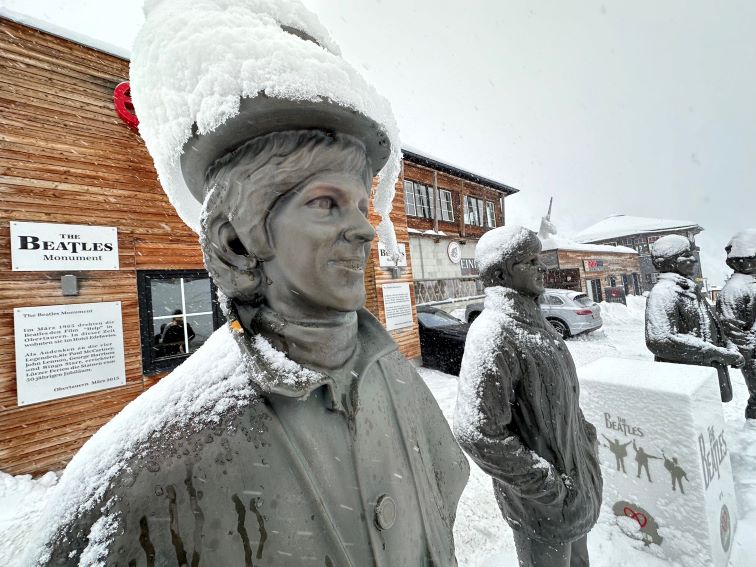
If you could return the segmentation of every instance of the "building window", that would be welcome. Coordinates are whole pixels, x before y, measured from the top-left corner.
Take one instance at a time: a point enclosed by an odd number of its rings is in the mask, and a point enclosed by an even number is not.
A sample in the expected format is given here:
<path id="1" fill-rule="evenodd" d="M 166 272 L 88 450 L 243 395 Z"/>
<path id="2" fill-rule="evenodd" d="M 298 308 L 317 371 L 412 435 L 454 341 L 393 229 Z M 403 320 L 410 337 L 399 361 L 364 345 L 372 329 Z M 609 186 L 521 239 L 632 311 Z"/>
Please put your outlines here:
<path id="1" fill-rule="evenodd" d="M 486 201 L 485 206 L 486 204 L 486 218 L 487 226 L 491 228 L 496 227 L 495 214 L 494 203 L 492 202 Z"/>
<path id="2" fill-rule="evenodd" d="M 431 219 L 433 218 L 433 213 L 434 201 L 433 188 L 414 181 L 404 180 L 405 200 L 405 208 L 408 216 L 412 216 Z"/>
<path id="3" fill-rule="evenodd" d="M 470 196 L 465 196 L 464 218 L 465 224 L 484 227 L 484 201 Z"/>
<path id="4" fill-rule="evenodd" d="M 452 195 L 450 191 L 444 190 L 440 190 L 440 220 L 450 222 L 454 222 L 454 217 L 452 201 Z"/>
<path id="5" fill-rule="evenodd" d="M 224 321 L 216 299 L 216 288 L 206 272 L 201 270 L 168 270 L 164 271 L 139 271 L 137 278 L 141 328 L 143 373 L 149 375 L 173 369 L 195 352 Z"/>

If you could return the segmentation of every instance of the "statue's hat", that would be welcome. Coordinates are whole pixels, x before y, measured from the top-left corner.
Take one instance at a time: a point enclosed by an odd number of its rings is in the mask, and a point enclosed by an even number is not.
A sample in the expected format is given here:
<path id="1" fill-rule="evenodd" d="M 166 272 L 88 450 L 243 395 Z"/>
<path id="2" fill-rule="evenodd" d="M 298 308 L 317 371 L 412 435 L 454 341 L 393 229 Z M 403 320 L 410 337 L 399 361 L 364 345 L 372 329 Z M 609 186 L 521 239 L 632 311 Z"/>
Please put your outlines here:
<path id="1" fill-rule="evenodd" d="M 387 221 L 400 161 L 398 133 L 390 106 L 344 58 L 324 27 L 298 0 L 146 0 L 145 22 L 134 43 L 130 69 L 132 98 L 140 122 L 139 130 L 152 156 L 162 185 L 181 218 L 193 229 L 199 232 L 205 173 L 214 161 L 249 140 L 278 130 L 320 129 L 352 135 L 364 143 L 374 173 L 381 176 L 374 203 L 375 210 L 383 216 L 386 230 L 392 227 Z"/>

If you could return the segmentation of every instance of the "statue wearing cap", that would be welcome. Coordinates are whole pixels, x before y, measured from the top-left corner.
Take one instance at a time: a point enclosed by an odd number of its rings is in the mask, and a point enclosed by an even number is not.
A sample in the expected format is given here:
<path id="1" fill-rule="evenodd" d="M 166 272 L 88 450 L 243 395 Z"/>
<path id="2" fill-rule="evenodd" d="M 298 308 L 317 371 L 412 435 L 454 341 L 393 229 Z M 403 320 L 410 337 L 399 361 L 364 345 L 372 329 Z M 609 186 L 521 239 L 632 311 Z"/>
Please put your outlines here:
<path id="1" fill-rule="evenodd" d="M 457 504 L 470 469 L 431 393 L 382 326 L 365 309 L 364 269 L 375 232 L 366 219 L 372 179 L 380 171 L 384 187 L 394 185 L 399 149 L 387 104 L 334 51 L 326 32 L 298 2 L 246 2 L 167 0 L 153 2 L 133 52 L 132 87 L 142 132 L 166 190 L 186 222 L 199 230 L 206 265 L 219 290 L 228 321 L 183 365 L 127 407 L 87 443 L 65 471 L 47 509 L 32 565 L 266 565 L 385 566 L 456 565 L 452 532 Z M 171 43 L 195 26 L 200 36 L 217 26 L 243 43 L 240 58 L 256 52 L 262 60 L 234 61 L 232 52 L 219 68 L 234 71 L 217 85 L 229 85 L 241 75 L 233 113 L 217 101 L 218 89 L 199 97 L 215 68 L 212 42 L 199 53 Z M 195 58 L 193 69 L 204 69 L 186 95 L 161 82 L 160 65 L 180 67 Z M 317 66 L 350 84 L 329 86 L 301 79 Z M 264 83 L 289 53 L 291 62 L 279 82 Z M 182 141 L 178 152 L 168 150 L 163 137 Z M 216 102 L 217 116 L 207 116 L 209 100 Z M 191 124 L 175 113 L 194 112 Z M 172 115 L 171 99 L 184 101 Z"/>
<path id="2" fill-rule="evenodd" d="M 745 411 L 746 419 L 756 419 L 756 229 L 748 229 L 735 234 L 725 248 L 727 255 L 727 265 L 736 272 L 727 280 L 717 298 L 717 311 L 722 322 L 724 332 L 737 347 L 745 361 L 742 369 L 749 395 Z"/>
<path id="3" fill-rule="evenodd" d="M 728 365 L 739 366 L 743 365 L 743 358 L 723 333 L 722 326 L 714 310 L 704 298 L 698 285 L 691 279 L 697 263 L 694 244 L 687 238 L 680 235 L 668 235 L 659 239 L 651 245 L 651 256 L 655 267 L 660 273 L 658 281 L 649 294 L 646 305 L 645 320 L 646 345 L 655 356 L 655 361 L 716 367 L 718 374 L 722 402 L 728 402 L 733 398 Z"/>

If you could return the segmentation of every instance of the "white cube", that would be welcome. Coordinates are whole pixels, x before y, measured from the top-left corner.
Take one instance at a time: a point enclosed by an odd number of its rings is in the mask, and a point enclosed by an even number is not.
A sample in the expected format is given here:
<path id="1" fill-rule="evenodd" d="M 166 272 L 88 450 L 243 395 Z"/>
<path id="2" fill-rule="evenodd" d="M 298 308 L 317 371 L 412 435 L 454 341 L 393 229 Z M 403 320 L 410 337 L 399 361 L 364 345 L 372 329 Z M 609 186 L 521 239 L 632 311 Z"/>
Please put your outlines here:
<path id="1" fill-rule="evenodd" d="M 648 545 L 659 545 L 666 556 L 688 566 L 726 566 L 731 549 L 737 514 L 731 463 L 727 443 L 716 369 L 707 367 L 615 358 L 603 358 L 579 369 L 582 408 L 586 418 L 596 426 L 600 447 L 599 453 L 604 477 L 603 502 L 615 513 L 618 528 L 627 535 L 644 541 Z"/>

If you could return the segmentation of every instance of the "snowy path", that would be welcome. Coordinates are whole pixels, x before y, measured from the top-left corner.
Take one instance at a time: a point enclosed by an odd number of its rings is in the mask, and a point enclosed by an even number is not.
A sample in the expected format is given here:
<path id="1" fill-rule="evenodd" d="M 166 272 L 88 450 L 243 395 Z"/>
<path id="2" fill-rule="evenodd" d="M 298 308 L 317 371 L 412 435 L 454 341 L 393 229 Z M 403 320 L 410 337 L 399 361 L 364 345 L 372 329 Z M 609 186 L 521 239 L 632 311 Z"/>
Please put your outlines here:
<path id="1" fill-rule="evenodd" d="M 503 520 L 494 499 L 491 480 L 472 463 L 470 480 L 460 501 L 455 529 L 457 552 L 460 567 L 513 567 L 517 562 L 510 530 Z M 732 375 L 735 400 L 724 407 L 739 507 L 739 523 L 734 541 L 729 567 L 751 567 L 756 556 L 756 474 L 756 426 L 746 426 L 742 417 L 747 394 L 741 373 L 735 370 Z M 49 487 L 55 483 L 55 475 L 49 474 L 33 482 L 28 476 L 12 477 L 0 472 L 0 566 L 20 567 L 15 559 L 24 547 L 30 528 L 34 526 Z M 605 324 L 602 330 L 567 342 L 578 367 L 604 356 L 631 358 L 652 358 L 644 345 L 643 328 L 643 301 L 630 297 L 630 309 L 620 305 L 602 305 Z M 603 509 L 599 522 L 589 536 L 589 547 L 592 567 L 691 567 L 667 558 L 657 557 L 642 550 L 643 546 L 618 533 L 611 525 L 612 512 Z M 448 419 L 452 419 L 456 397 L 457 381 L 455 377 L 422 367 L 420 373 L 429 385 Z"/>
<path id="2" fill-rule="evenodd" d="M 456 551 L 460 567 L 514 567 L 517 563 L 511 531 L 502 518 L 494 498 L 490 479 L 471 461 L 471 477 L 460 501 L 455 528 Z M 729 567 L 752 567 L 756 554 L 756 441 L 756 426 L 746 426 L 743 416 L 747 391 L 740 371 L 731 371 L 735 400 L 723 406 L 731 453 L 739 511 L 739 520 Z M 599 358 L 609 356 L 614 357 L 652 359 L 644 341 L 644 300 L 629 296 L 629 307 L 615 304 L 602 304 L 603 328 L 591 334 L 571 339 L 567 343 L 578 368 Z M 614 515 L 604 507 L 597 525 L 590 534 L 588 543 L 592 567 L 695 567 L 682 564 L 669 558 L 657 557 L 643 550 L 643 545 L 620 534 L 612 524 Z M 455 405 L 457 382 L 456 377 L 433 370 L 421 368 L 420 373 L 429 385 L 447 418 L 451 421 Z"/>

